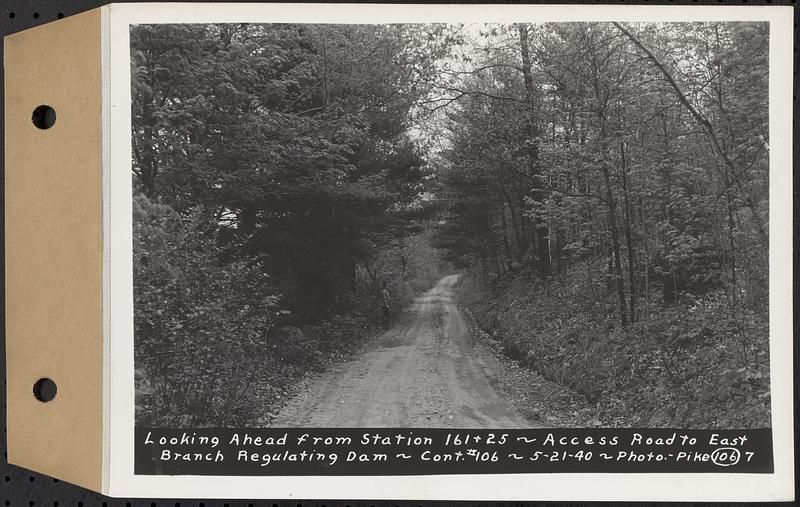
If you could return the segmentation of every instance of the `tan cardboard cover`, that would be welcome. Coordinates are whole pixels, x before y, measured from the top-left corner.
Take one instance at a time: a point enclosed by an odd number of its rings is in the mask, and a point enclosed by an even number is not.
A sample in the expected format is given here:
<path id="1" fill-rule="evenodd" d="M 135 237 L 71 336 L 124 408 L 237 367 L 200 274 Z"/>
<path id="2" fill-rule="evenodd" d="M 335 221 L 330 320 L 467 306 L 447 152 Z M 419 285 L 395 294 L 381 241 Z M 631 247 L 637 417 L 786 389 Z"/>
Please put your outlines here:
<path id="1" fill-rule="evenodd" d="M 5 197 L 6 339 L 7 375 L 8 459 L 11 463 L 95 490 L 101 490 L 102 460 L 102 390 L 103 354 L 102 314 L 101 25 L 100 9 L 12 35 L 5 39 L 5 120 L 6 124 Z M 33 109 L 44 103 L 54 108 L 58 117 L 52 129 L 37 129 L 31 121 Z M 59 388 L 54 400 L 44 403 L 34 398 L 31 388 L 40 377 L 52 378 Z"/>

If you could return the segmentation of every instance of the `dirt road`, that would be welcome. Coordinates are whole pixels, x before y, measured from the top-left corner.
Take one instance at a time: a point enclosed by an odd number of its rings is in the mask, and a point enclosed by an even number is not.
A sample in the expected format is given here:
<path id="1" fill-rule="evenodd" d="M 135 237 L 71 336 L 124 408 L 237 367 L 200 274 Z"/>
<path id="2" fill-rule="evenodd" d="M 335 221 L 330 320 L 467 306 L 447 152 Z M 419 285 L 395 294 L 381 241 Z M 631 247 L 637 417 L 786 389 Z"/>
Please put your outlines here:
<path id="1" fill-rule="evenodd" d="M 513 428 L 538 426 L 523 418 L 498 389 L 495 372 L 500 366 L 496 358 L 477 350 L 464 320 L 452 300 L 452 293 L 458 274 L 441 279 L 435 287 L 418 299 L 400 322 L 380 337 L 355 359 L 323 373 L 285 407 L 273 422 L 273 426 L 338 427 L 447 427 L 470 428 Z"/>

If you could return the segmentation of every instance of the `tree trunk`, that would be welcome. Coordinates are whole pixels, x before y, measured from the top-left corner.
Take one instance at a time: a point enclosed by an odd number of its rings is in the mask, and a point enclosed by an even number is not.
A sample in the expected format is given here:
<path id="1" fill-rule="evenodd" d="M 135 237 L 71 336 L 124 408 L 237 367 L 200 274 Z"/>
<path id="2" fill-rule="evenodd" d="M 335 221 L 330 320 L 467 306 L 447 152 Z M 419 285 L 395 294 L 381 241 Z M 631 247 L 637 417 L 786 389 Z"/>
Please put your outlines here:
<path id="1" fill-rule="evenodd" d="M 506 271 L 511 271 L 513 267 L 512 260 L 512 252 L 508 234 L 508 227 L 506 218 L 505 213 L 505 203 L 501 203 L 500 210 L 503 240 L 506 256 L 508 260 L 507 262 Z"/>
<path id="2" fill-rule="evenodd" d="M 615 283 L 619 299 L 620 307 L 620 318 L 622 326 L 626 326 L 628 322 L 627 316 L 625 296 L 623 281 L 621 273 L 621 268 L 619 238 L 619 234 L 616 219 L 616 205 L 611 184 L 610 171 L 607 163 L 602 163 L 602 170 L 606 186 L 606 195 L 608 203 L 608 220 L 612 238 Z"/>
<path id="3" fill-rule="evenodd" d="M 734 219 L 732 198 L 729 191 L 726 192 L 728 223 L 728 234 L 730 253 L 730 265 L 732 288 L 732 299 L 733 307 L 736 307 L 738 298 L 737 295 L 738 290 L 736 272 L 736 262 L 735 247 L 734 232 L 735 224 Z"/>
<path id="4" fill-rule="evenodd" d="M 639 210 L 642 229 L 643 260 L 643 264 L 645 276 L 644 281 L 644 317 L 647 319 L 649 307 L 649 283 L 650 279 L 649 266 L 648 232 L 644 212 L 644 206 L 641 198 L 639 198 Z"/>
<path id="5" fill-rule="evenodd" d="M 625 150 L 625 142 L 620 143 L 622 170 L 622 180 L 624 201 L 625 217 L 625 226 L 626 246 L 628 254 L 629 290 L 629 302 L 630 322 L 635 322 L 636 318 L 635 305 L 635 280 L 634 253 L 632 241 L 631 226 L 631 218 L 628 187 L 628 173 Z"/>
<path id="6" fill-rule="evenodd" d="M 516 209 L 514 199 L 514 193 L 513 188 L 510 194 L 504 186 L 500 185 L 499 189 L 505 203 L 501 205 L 504 210 L 507 203 L 511 220 L 511 228 L 513 232 L 513 242 L 511 252 L 515 254 L 514 259 L 519 263 L 521 263 L 526 250 L 526 243 L 523 231 L 523 219 L 521 209 Z M 512 248 L 516 244 L 516 249 Z M 505 221 L 505 216 L 502 217 Z"/>
<path id="7" fill-rule="evenodd" d="M 536 171 L 536 163 L 538 159 L 538 129 L 533 114 L 535 110 L 535 92 L 531 67 L 531 58 L 529 48 L 529 39 L 528 26 L 524 24 L 517 24 L 520 37 L 520 49 L 522 61 L 522 69 L 525 87 L 525 101 L 528 111 L 526 122 L 529 145 L 528 152 L 528 160 L 529 171 L 532 176 Z M 542 278 L 550 277 L 551 271 L 551 258 L 549 244 L 549 230 L 546 224 L 537 224 L 535 234 L 536 248 L 538 255 L 538 263 L 539 273 Z M 533 198 L 538 202 L 543 202 L 546 194 L 538 187 L 533 189 Z"/>

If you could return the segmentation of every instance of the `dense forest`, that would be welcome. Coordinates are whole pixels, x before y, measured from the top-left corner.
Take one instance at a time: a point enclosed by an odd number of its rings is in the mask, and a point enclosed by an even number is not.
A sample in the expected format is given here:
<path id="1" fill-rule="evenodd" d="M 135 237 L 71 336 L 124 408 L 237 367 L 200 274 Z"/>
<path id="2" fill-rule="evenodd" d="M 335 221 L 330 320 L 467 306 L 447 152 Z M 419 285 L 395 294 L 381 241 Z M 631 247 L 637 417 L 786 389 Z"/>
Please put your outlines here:
<path id="1" fill-rule="evenodd" d="M 451 144 L 441 154 L 441 188 L 448 204 L 438 243 L 469 268 L 473 283 L 488 290 L 467 290 L 480 323 L 503 339 L 508 351 L 543 373 L 582 392 L 597 408 L 597 420 L 625 425 L 769 425 L 767 304 L 768 300 L 768 26 L 761 24 L 686 23 L 627 26 L 616 24 L 562 24 L 489 28 L 476 69 L 465 75 L 456 70 L 445 72 L 443 86 L 461 104 L 447 113 Z"/>
<path id="2" fill-rule="evenodd" d="M 388 289 L 392 314 L 401 311 L 414 293 L 437 281 L 437 265 L 424 226 L 430 212 L 423 187 L 431 172 L 419 145 L 408 136 L 410 110 L 430 89 L 436 65 L 455 40 L 456 30 L 445 26 L 240 25 L 144 25 L 131 28 L 133 142 L 136 359 L 142 392 L 139 415 L 142 421 L 166 425 L 231 424 L 250 422 L 288 395 L 286 389 L 308 369 L 321 367 L 327 359 L 383 326 L 383 288 Z"/>
<path id="3" fill-rule="evenodd" d="M 139 25 L 131 28 L 135 320 L 138 424 L 172 426 L 260 424 L 291 395 L 293 386 L 310 371 L 324 369 L 391 324 L 414 298 L 446 274 L 461 272 L 460 301 L 477 328 L 523 365 L 582 396 L 590 408 L 581 424 L 629 426 L 769 427 L 768 300 L 768 24 L 746 23 L 553 23 L 537 25 Z"/>

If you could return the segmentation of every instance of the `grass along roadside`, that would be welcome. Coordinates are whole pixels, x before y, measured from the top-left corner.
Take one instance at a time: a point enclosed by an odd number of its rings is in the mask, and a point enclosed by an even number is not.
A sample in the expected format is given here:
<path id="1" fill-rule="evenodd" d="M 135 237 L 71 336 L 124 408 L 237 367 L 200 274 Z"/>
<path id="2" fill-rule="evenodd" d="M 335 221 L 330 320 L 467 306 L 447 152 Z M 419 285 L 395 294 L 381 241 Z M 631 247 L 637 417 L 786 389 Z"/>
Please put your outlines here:
<path id="1" fill-rule="evenodd" d="M 590 291 L 578 280 L 568 276 L 545 285 L 521 277 L 499 281 L 489 288 L 466 278 L 459 291 L 461 306 L 469 310 L 470 319 L 481 332 L 487 345 L 511 359 L 509 371 L 516 367 L 538 373 L 538 377 L 525 374 L 509 379 L 510 384 L 526 384 L 516 389 L 532 389 L 543 378 L 574 393 L 575 397 L 563 396 L 565 402 L 574 404 L 574 417 L 565 419 L 574 425 L 620 427 L 752 428 L 770 427 L 768 330 L 766 319 L 754 312 L 740 308 L 733 312 L 726 309 L 727 302 L 716 293 L 685 303 L 659 306 L 625 329 L 616 325 L 613 298 L 596 298 L 602 286 Z M 529 396 L 528 410 L 542 412 L 559 399 L 557 388 L 544 404 Z"/>
<path id="2" fill-rule="evenodd" d="M 502 343 L 478 326 L 470 309 L 463 304 L 459 304 L 459 308 L 469 325 L 474 337 L 477 352 L 495 363 L 493 370 L 497 377 L 499 388 L 511 401 L 523 417 L 530 421 L 532 426 L 551 427 L 576 427 L 599 426 L 600 422 L 596 416 L 596 409 L 580 394 L 566 386 L 546 379 L 541 374 L 505 353 Z"/>

